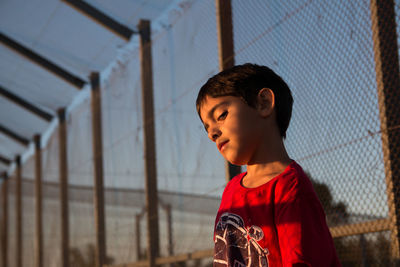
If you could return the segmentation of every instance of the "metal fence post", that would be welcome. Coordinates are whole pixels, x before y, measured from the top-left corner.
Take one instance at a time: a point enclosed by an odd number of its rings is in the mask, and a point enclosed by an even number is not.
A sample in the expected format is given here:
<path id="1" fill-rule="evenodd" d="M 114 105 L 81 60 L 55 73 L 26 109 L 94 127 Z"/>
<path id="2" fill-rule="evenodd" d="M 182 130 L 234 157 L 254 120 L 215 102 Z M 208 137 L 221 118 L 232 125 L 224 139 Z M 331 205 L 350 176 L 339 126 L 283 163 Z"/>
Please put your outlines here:
<path id="1" fill-rule="evenodd" d="M 36 256 L 35 267 L 39 267 L 43 266 L 43 248 L 42 213 L 42 161 L 41 156 L 42 158 L 41 151 L 41 135 L 34 135 L 35 151 L 35 192 L 36 204 L 35 208 L 36 214 L 36 234 L 35 241 L 36 247 L 35 245 Z"/>
<path id="2" fill-rule="evenodd" d="M 379 109 L 381 125 L 383 155 L 386 180 L 389 211 L 389 215 L 392 225 L 391 239 L 392 243 L 392 258 L 399 259 L 400 207 L 400 107 L 400 90 L 399 63 L 394 4 L 394 0 L 371 0 L 370 4 L 374 50 L 375 65 L 378 95 Z"/>
<path id="3" fill-rule="evenodd" d="M 16 160 L 16 256 L 16 266 L 18 267 L 22 267 L 22 254 L 23 256 L 22 249 L 23 249 L 22 244 L 22 230 L 23 232 L 22 223 L 22 193 L 21 195 L 22 189 L 22 172 L 21 157 L 17 155 Z"/>
<path id="4" fill-rule="evenodd" d="M 2 193 L 3 214 L 2 227 L 2 236 L 1 234 L 2 240 L 2 266 L 6 267 L 8 262 L 8 180 L 7 173 L 5 172 L 1 175 L 3 176 Z"/>
<path id="5" fill-rule="evenodd" d="M 217 22 L 218 41 L 219 57 L 219 67 L 220 71 L 227 69 L 234 66 L 234 49 L 233 34 L 232 15 L 231 0 L 216 0 Z M 226 174 L 226 181 L 228 182 L 235 176 L 241 172 L 241 167 L 230 163 L 227 161 L 225 162 Z"/>
<path id="6" fill-rule="evenodd" d="M 155 260 L 159 255 L 159 233 L 158 210 L 157 180 L 156 161 L 155 135 L 153 97 L 153 82 L 151 44 L 151 38 L 150 21 L 141 19 L 138 26 L 140 34 L 140 56 L 141 70 L 142 92 L 143 114 L 144 139 L 145 175 L 145 185 L 146 199 L 147 217 L 148 255 L 149 266 L 152 267 L 156 266 Z"/>
<path id="7" fill-rule="evenodd" d="M 106 250 L 105 220 L 104 203 L 103 172 L 103 157 L 102 134 L 101 111 L 101 101 L 100 78 L 98 72 L 93 72 L 90 77 L 91 83 L 91 99 L 92 121 L 93 154 L 94 164 L 94 198 L 96 237 L 96 267 L 101 267 L 105 264 Z"/>
<path id="8" fill-rule="evenodd" d="M 59 158 L 60 192 L 61 220 L 61 257 L 62 267 L 69 267 L 69 219 L 68 196 L 68 173 L 67 140 L 67 132 L 66 117 L 65 108 L 58 109 L 59 127 Z"/>
<path id="9" fill-rule="evenodd" d="M 142 215 L 140 214 L 136 214 L 135 219 L 135 229 L 136 245 L 137 261 L 141 260 L 142 258 L 141 249 L 141 245 L 140 228 L 140 223 Z"/>

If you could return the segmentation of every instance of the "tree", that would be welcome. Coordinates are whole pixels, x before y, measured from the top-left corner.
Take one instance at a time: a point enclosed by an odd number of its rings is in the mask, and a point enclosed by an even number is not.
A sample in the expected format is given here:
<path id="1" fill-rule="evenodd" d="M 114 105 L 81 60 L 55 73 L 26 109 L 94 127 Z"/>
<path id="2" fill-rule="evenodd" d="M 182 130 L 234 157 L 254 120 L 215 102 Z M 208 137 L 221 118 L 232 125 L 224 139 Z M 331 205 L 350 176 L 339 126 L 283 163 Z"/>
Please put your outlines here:
<path id="1" fill-rule="evenodd" d="M 377 237 L 369 236 L 369 238 L 364 234 L 346 237 L 334 238 L 334 242 L 337 253 L 343 267 L 349 266 L 366 266 L 370 267 L 389 266 L 392 262 L 390 255 L 390 242 L 386 236 L 381 232 Z M 316 181 L 307 171 L 306 174 L 310 179 L 326 214 L 327 222 L 330 227 L 349 223 L 350 215 L 347 210 L 347 205 L 341 201 L 338 202 L 333 199 L 329 186 L 324 183 Z"/>
<path id="2" fill-rule="evenodd" d="M 326 214 L 328 226 L 334 226 L 347 223 L 348 221 L 349 215 L 347 211 L 347 207 L 345 203 L 340 201 L 341 202 L 336 202 L 333 198 L 329 186 L 324 183 L 319 182 L 312 178 L 311 174 L 309 172 L 305 172 L 310 179 L 313 185 L 313 186 Z"/>

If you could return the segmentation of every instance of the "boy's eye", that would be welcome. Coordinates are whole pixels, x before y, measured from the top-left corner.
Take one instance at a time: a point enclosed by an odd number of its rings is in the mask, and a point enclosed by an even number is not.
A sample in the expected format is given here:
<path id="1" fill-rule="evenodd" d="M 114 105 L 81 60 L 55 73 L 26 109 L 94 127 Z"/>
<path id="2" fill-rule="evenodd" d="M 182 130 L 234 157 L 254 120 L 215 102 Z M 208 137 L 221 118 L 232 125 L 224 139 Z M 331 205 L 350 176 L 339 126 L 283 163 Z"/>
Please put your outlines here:
<path id="1" fill-rule="evenodd" d="M 229 112 L 225 111 L 217 118 L 218 121 L 223 120 L 225 119 L 228 113 Z"/>

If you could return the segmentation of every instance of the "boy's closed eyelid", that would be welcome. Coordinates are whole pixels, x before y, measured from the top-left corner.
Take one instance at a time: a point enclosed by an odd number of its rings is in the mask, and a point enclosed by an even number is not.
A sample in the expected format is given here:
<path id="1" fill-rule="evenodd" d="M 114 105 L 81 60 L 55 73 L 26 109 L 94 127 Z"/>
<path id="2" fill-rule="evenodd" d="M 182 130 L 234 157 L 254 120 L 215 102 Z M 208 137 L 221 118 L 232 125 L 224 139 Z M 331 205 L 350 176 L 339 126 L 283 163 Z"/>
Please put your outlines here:
<path id="1" fill-rule="evenodd" d="M 225 101 L 216 105 L 210 110 L 209 115 L 210 118 L 214 117 L 216 113 L 217 113 L 222 109 L 227 110 L 227 105 L 228 107 L 229 103 L 228 101 Z"/>
<path id="2" fill-rule="evenodd" d="M 218 121 L 221 116 L 224 115 L 226 118 L 226 116 L 228 113 L 227 107 L 223 107 L 226 106 L 230 103 L 226 102 L 222 102 L 224 103 L 220 103 L 211 109 L 211 110 L 208 114 L 208 118 L 213 120 Z M 217 112 L 218 114 L 218 109 L 222 109 L 220 108 L 224 108 L 224 111 L 220 113 L 221 114 L 217 117 L 216 118 L 214 117 Z M 204 128 L 207 133 L 208 133 L 209 124 L 203 123 Z M 202 121 L 204 122 L 203 119 Z"/>
<path id="3" fill-rule="evenodd" d="M 220 114 L 217 119 L 218 120 L 220 120 L 225 119 L 228 114 L 228 112 L 229 111 L 225 110 L 221 113 Z"/>

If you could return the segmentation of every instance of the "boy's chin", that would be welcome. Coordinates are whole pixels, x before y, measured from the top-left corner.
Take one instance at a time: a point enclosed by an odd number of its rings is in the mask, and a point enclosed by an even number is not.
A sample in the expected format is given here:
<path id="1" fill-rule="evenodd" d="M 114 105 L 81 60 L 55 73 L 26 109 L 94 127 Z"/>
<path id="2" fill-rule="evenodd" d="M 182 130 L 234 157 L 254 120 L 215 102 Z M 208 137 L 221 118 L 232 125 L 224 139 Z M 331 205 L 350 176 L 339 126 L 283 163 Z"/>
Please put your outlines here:
<path id="1" fill-rule="evenodd" d="M 245 157 L 241 154 L 243 153 L 238 153 L 235 151 L 225 151 L 225 153 L 221 153 L 221 154 L 225 160 L 229 162 L 230 164 L 239 166 L 246 165 L 248 161 L 247 157 Z"/>
<path id="2" fill-rule="evenodd" d="M 242 159 L 242 161 L 239 159 L 229 159 L 225 158 L 230 164 L 239 166 L 246 165 L 246 164 Z"/>

